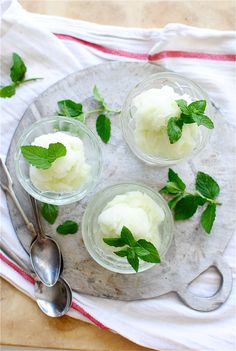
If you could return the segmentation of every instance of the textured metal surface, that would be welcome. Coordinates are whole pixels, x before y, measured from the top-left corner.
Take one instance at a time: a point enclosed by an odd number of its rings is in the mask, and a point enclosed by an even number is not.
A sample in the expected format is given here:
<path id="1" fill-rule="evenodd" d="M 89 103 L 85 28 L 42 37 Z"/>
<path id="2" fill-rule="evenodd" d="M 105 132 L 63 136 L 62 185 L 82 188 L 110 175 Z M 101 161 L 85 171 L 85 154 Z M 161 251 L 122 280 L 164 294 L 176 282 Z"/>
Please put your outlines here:
<path id="1" fill-rule="evenodd" d="M 80 202 L 67 206 L 60 207 L 60 215 L 56 222 L 53 226 L 43 222 L 45 230 L 48 234 L 55 238 L 60 246 L 64 260 L 63 276 L 69 283 L 75 291 L 101 297 L 105 297 L 123 300 L 132 300 L 159 296 L 170 291 L 176 291 L 185 303 L 195 309 L 208 311 L 217 308 L 229 295 L 232 283 L 231 271 L 221 260 L 223 252 L 233 233 L 235 226 L 234 214 L 235 200 L 231 194 L 234 194 L 234 174 L 235 168 L 234 155 L 235 151 L 231 142 L 235 131 L 231 125 L 222 120 L 220 113 L 216 111 L 216 126 L 211 141 L 204 151 L 192 160 L 173 167 L 184 179 L 189 186 L 193 185 L 195 176 L 198 170 L 208 172 L 218 180 L 221 188 L 220 198 L 224 205 L 217 208 L 217 218 L 211 235 L 205 235 L 199 225 L 199 212 L 190 220 L 176 223 L 174 240 L 164 262 L 145 272 L 132 275 L 124 275 L 111 272 L 103 268 L 91 259 L 84 246 L 80 231 L 77 235 L 65 236 L 57 235 L 55 229 L 59 223 L 68 218 L 81 221 L 89 196 Z M 58 100 L 69 98 L 73 100 L 82 101 L 85 105 L 91 107 L 92 102 L 91 91 L 95 83 L 110 105 L 116 108 L 120 107 L 128 91 L 149 74 L 164 71 L 158 66 L 149 64 L 131 63 L 112 63 L 95 66 L 73 74 L 49 88 L 28 108 L 18 126 L 8 154 L 7 164 L 13 179 L 15 191 L 26 213 L 32 218 L 29 198 L 16 179 L 13 159 L 15 144 L 21 134 L 22 130 L 38 119 L 55 114 Z M 112 137 L 108 145 L 103 145 L 104 168 L 101 180 L 95 191 L 99 190 L 117 181 L 137 181 L 157 189 L 161 188 L 166 181 L 168 168 L 152 168 L 144 164 L 133 155 L 123 140 L 120 125 L 119 116 L 112 116 Z M 211 298 L 199 298 L 188 293 L 188 284 L 211 265 L 217 266 L 222 276 L 222 285 L 218 293 Z M 14 227 L 23 246 L 28 251 L 32 239 L 13 204 L 9 198 L 9 207 Z M 87 124 L 95 130 L 95 118 L 89 117 Z"/>

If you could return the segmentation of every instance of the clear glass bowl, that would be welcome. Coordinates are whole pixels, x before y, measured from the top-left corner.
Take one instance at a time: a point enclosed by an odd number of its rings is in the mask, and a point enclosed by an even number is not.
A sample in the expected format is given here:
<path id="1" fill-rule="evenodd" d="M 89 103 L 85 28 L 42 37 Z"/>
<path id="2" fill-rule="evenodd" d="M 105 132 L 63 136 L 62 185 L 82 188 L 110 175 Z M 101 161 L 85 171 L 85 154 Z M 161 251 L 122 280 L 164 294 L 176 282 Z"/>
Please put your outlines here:
<path id="1" fill-rule="evenodd" d="M 158 192 L 144 185 L 133 183 L 118 183 L 102 190 L 92 197 L 84 213 L 82 221 L 82 234 L 85 246 L 92 258 L 100 265 L 109 270 L 120 273 L 128 274 L 135 273 L 133 269 L 128 263 L 126 258 L 119 257 L 112 252 L 118 250 L 121 248 L 111 247 L 104 243 L 100 235 L 97 235 L 99 229 L 98 218 L 101 213 L 109 201 L 110 201 L 116 196 L 132 191 L 139 191 L 146 194 L 154 200 L 163 210 L 165 214 L 165 219 L 159 226 L 157 229 L 160 236 L 160 246 L 158 249 L 161 259 L 163 259 L 171 243 L 173 237 L 174 227 L 172 214 L 166 202 Z M 156 264 L 145 262 L 140 259 L 139 268 L 139 272 L 144 271 L 154 266 Z"/>
<path id="2" fill-rule="evenodd" d="M 201 126 L 198 127 L 199 133 L 195 148 L 193 150 L 190 154 L 182 158 L 173 159 L 150 155 L 140 149 L 135 140 L 135 131 L 136 125 L 135 120 L 132 114 L 132 102 L 135 97 L 145 91 L 154 88 L 159 89 L 166 85 L 172 87 L 177 94 L 182 95 L 187 94 L 194 100 L 206 100 L 207 104 L 205 114 L 207 114 L 212 120 L 214 116 L 214 110 L 212 105 L 206 92 L 202 90 L 202 88 L 192 81 L 178 74 L 169 72 L 165 72 L 152 75 L 134 87 L 129 93 L 124 103 L 121 114 L 121 120 L 123 135 L 127 143 L 134 154 L 143 161 L 150 165 L 157 166 L 166 166 L 174 164 L 193 157 L 201 151 L 205 147 L 209 140 L 211 130 Z"/>
<path id="3" fill-rule="evenodd" d="M 81 199 L 94 188 L 100 177 L 102 169 L 102 156 L 100 143 L 96 135 L 86 126 L 77 120 L 70 118 L 56 116 L 44 118 L 36 122 L 26 129 L 17 143 L 15 155 L 15 166 L 17 178 L 25 190 L 36 199 L 42 202 L 58 205 L 63 205 L 75 202 Z M 31 144 L 35 138 L 44 134 L 52 133 L 60 131 L 70 135 L 79 137 L 82 141 L 84 145 L 84 150 L 86 162 L 91 166 L 88 180 L 77 189 L 72 191 L 63 192 L 43 191 L 36 188 L 31 181 L 29 174 L 30 165 L 29 164 L 22 155 L 20 148 L 22 146 Z"/>

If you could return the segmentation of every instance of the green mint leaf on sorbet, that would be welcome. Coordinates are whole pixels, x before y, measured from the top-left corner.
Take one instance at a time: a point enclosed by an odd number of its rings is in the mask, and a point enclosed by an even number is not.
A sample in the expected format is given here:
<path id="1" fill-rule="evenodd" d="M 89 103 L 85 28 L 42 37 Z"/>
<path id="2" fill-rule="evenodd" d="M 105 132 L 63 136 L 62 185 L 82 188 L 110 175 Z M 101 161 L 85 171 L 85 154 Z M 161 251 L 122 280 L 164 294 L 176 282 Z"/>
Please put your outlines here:
<path id="1" fill-rule="evenodd" d="M 26 71 L 27 69 L 22 59 L 17 53 L 13 53 L 12 58 L 13 62 L 12 66 L 10 70 L 10 76 L 12 81 L 16 83 L 16 82 L 20 82 L 24 80 Z"/>
<path id="2" fill-rule="evenodd" d="M 182 135 L 182 131 L 183 123 L 181 119 L 174 117 L 173 117 L 168 120 L 167 129 L 167 131 L 170 143 L 173 144 L 178 141 L 181 137 Z"/>
<path id="3" fill-rule="evenodd" d="M 197 100 L 199 101 L 195 101 L 189 104 L 188 109 L 191 113 L 203 114 L 206 108 L 206 100 Z"/>
<path id="4" fill-rule="evenodd" d="M 121 257 L 126 257 L 128 262 L 133 268 L 137 273 L 139 266 L 139 259 L 147 262 L 154 263 L 159 263 L 161 262 L 159 254 L 156 248 L 152 243 L 147 241 L 143 239 L 136 241 L 131 231 L 126 227 L 124 225 L 121 231 L 120 237 L 112 238 L 103 238 L 103 240 L 107 245 L 112 246 L 121 247 L 126 246 L 125 248 L 113 253 Z"/>
<path id="5" fill-rule="evenodd" d="M 103 240 L 107 245 L 117 247 L 122 247 L 126 245 L 126 244 L 121 238 L 117 238 L 113 237 L 115 238 L 103 238 Z"/>
<path id="6" fill-rule="evenodd" d="M 144 255 L 144 251 L 136 251 L 137 255 L 144 261 L 152 263 L 159 263 L 161 262 L 159 254 L 156 248 L 152 243 L 145 240 L 145 239 L 141 239 L 137 241 L 137 245 L 149 253 L 145 254 Z"/>
<path id="7" fill-rule="evenodd" d="M 56 159 L 66 155 L 66 148 L 63 144 L 59 143 L 52 143 L 54 144 L 49 144 L 49 148 L 45 148 L 40 146 L 31 145 L 21 146 L 21 151 L 23 156 L 31 165 L 41 169 L 46 169 L 50 168 L 52 164 Z"/>
<path id="8" fill-rule="evenodd" d="M 27 69 L 25 64 L 21 57 L 16 53 L 12 53 L 12 65 L 10 69 L 10 77 L 13 84 L 5 86 L 6 87 L 1 87 L 0 92 L 0 97 L 3 98 L 9 98 L 14 95 L 15 95 L 16 91 L 16 87 L 27 82 L 34 81 L 43 78 L 35 78 L 25 79 L 25 76 Z"/>
<path id="9" fill-rule="evenodd" d="M 11 84 L 13 85 L 6 86 L 0 89 L 0 97 L 5 98 L 9 98 L 14 95 L 15 95 L 16 89 L 16 88 L 15 84 Z"/>
<path id="10" fill-rule="evenodd" d="M 104 143 L 108 143 L 109 139 L 110 139 L 111 131 L 111 123 L 110 119 L 106 115 L 102 114 L 100 115 L 99 115 L 96 121 L 96 129 L 98 134 Z"/>
<path id="11" fill-rule="evenodd" d="M 192 113 L 191 116 L 194 121 L 195 122 L 196 122 L 198 126 L 202 125 L 207 128 L 209 129 L 213 129 L 214 128 L 214 124 L 210 118 L 204 115 L 198 115 L 194 113 Z"/>
<path id="12" fill-rule="evenodd" d="M 43 202 L 41 209 L 41 213 L 43 217 L 48 223 L 53 224 L 54 224 L 55 221 L 58 215 L 58 206 L 50 204 L 44 203 Z"/>
<path id="13" fill-rule="evenodd" d="M 173 197 L 168 203 L 169 207 L 173 211 L 175 220 L 184 220 L 188 219 L 194 215 L 198 207 L 203 207 L 204 209 L 201 216 L 200 222 L 202 226 L 206 233 L 210 234 L 215 219 L 216 213 L 216 206 L 222 204 L 215 199 L 219 194 L 220 188 L 217 182 L 209 175 L 203 172 L 198 172 L 197 175 L 195 184 L 196 192 L 192 193 L 186 191 L 186 185 L 178 175 L 171 169 L 169 169 L 168 176 L 168 181 L 164 187 L 160 191 L 160 192 Z M 175 187 L 172 185 L 175 184 Z"/>
<path id="14" fill-rule="evenodd" d="M 120 257 L 127 257 L 128 252 L 127 249 L 123 249 L 115 252 L 113 253 Z"/>
<path id="15" fill-rule="evenodd" d="M 210 203 L 203 212 L 201 216 L 201 224 L 205 231 L 209 234 L 210 234 L 212 228 L 216 215 L 216 204 L 212 203 Z"/>
<path id="16" fill-rule="evenodd" d="M 220 191 L 219 185 L 218 184 L 212 177 L 207 174 L 203 172 L 199 172 L 197 173 L 196 184 L 196 188 L 201 194 L 207 198 L 211 199 L 215 199 L 218 195 Z"/>
<path id="17" fill-rule="evenodd" d="M 56 229 L 59 234 L 65 235 L 70 234 L 74 234 L 78 231 L 79 225 L 74 221 L 70 220 L 66 220 L 66 221 L 57 227 L 57 229 Z"/>
<path id="18" fill-rule="evenodd" d="M 181 99 L 177 100 L 176 101 L 176 102 L 178 106 L 183 114 L 187 115 L 189 114 L 188 105 L 187 107 L 187 102 L 185 100 Z"/>
<path id="19" fill-rule="evenodd" d="M 196 123 L 199 127 L 201 125 L 209 129 L 214 129 L 214 124 L 210 118 L 204 114 L 206 107 L 206 100 L 199 100 L 192 102 L 188 106 L 186 100 L 180 99 L 175 101 L 182 112 L 179 117 L 172 117 L 168 120 L 167 129 L 167 134 L 169 138 L 170 144 L 174 144 L 181 138 L 182 134 L 183 125 L 186 124 Z"/>
<path id="20" fill-rule="evenodd" d="M 83 115 L 83 108 L 82 104 L 74 102 L 74 101 L 68 99 L 66 100 L 62 100 L 57 102 L 57 103 L 59 110 L 59 115 L 70 117 L 74 117 L 73 118 Z"/>
<path id="21" fill-rule="evenodd" d="M 127 259 L 129 263 L 133 268 L 136 272 L 138 272 L 139 264 L 139 260 L 137 255 L 133 249 L 132 248 L 128 248 L 127 251 Z"/>
<path id="22" fill-rule="evenodd" d="M 136 242 L 136 241 L 133 236 L 131 232 L 127 227 L 123 226 L 122 231 L 121 229 L 121 234 L 120 236 L 123 241 L 124 242 L 126 242 L 124 243 L 130 246 L 130 247 L 135 246 Z"/>

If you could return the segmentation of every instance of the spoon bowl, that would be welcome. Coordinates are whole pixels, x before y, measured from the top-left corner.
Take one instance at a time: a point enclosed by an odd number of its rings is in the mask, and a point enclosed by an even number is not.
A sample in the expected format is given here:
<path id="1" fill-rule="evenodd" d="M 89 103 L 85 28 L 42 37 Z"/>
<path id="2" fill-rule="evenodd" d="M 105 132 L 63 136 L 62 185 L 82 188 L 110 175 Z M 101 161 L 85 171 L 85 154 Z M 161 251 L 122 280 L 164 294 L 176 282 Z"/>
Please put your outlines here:
<path id="1" fill-rule="evenodd" d="M 41 224 L 38 206 L 37 207 L 37 202 L 34 198 L 30 196 L 32 206 L 36 221 L 36 238 L 31 245 L 30 252 L 30 256 L 31 262 L 35 272 L 38 277 L 46 286 L 50 287 L 56 284 L 57 280 L 58 281 L 61 269 L 61 252 L 59 247 L 55 240 L 50 237 L 45 235 Z"/>
<path id="2" fill-rule="evenodd" d="M 45 238 L 40 237 L 33 241 L 30 251 L 30 258 L 32 266 L 38 277 L 46 286 L 50 287 L 55 285 L 58 280 L 60 275 L 61 265 L 61 257 L 60 250 L 57 243 L 53 239 L 46 236 Z"/>
<path id="3" fill-rule="evenodd" d="M 60 317 L 67 313 L 72 303 L 72 293 L 71 289 L 68 284 L 63 278 L 59 278 L 55 285 L 51 287 L 46 286 L 40 281 L 35 281 L 35 289 L 34 289 L 36 301 L 40 309 L 47 315 L 51 317 Z"/>

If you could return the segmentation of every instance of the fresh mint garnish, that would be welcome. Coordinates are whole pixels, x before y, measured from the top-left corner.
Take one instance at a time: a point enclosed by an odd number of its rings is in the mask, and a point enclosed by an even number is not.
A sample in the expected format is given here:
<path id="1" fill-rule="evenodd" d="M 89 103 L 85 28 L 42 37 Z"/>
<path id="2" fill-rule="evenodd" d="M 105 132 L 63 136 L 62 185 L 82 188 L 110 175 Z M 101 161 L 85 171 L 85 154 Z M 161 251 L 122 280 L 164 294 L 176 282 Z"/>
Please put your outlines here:
<path id="1" fill-rule="evenodd" d="M 196 188 L 205 198 L 214 199 L 217 197 L 220 191 L 219 185 L 217 183 L 211 176 L 202 172 L 198 172 L 196 180 Z"/>
<path id="2" fill-rule="evenodd" d="M 186 124 L 196 123 L 198 126 L 202 125 L 209 129 L 214 129 L 214 124 L 210 118 L 204 114 L 206 107 L 206 100 L 198 100 L 193 102 L 188 105 L 186 101 L 182 99 L 179 100 L 176 100 L 176 102 L 181 111 L 180 117 L 171 117 L 168 121 L 167 128 L 167 132 L 169 139 L 170 143 L 173 144 L 177 142 L 181 138 L 182 134 L 183 125 Z"/>
<path id="3" fill-rule="evenodd" d="M 107 245 L 117 247 L 126 247 L 118 251 L 115 251 L 114 254 L 121 257 L 126 257 L 128 262 L 133 268 L 137 273 L 139 266 L 139 259 L 147 262 L 154 263 L 159 263 L 161 262 L 159 254 L 156 248 L 152 243 L 147 241 L 143 239 L 136 241 L 131 231 L 126 227 L 124 225 L 121 231 L 120 237 L 114 238 L 103 238 L 103 240 Z"/>
<path id="4" fill-rule="evenodd" d="M 220 192 L 220 188 L 216 181 L 212 177 L 207 174 L 203 172 L 198 172 L 197 174 L 195 186 L 197 191 L 193 193 L 186 191 L 186 186 L 182 179 L 171 169 L 169 169 L 168 176 L 168 181 L 164 187 L 159 191 L 162 193 L 167 194 L 174 197 L 168 202 L 169 207 L 173 210 L 175 220 L 184 220 L 189 218 L 193 216 L 199 207 L 205 206 L 204 210 L 202 213 L 200 222 L 202 226 L 206 233 L 210 234 L 215 219 L 216 213 L 216 206 L 221 204 L 216 199 Z M 204 108 L 204 106 L 199 105 L 198 109 L 199 108 Z"/>
<path id="5" fill-rule="evenodd" d="M 21 151 L 23 156 L 31 165 L 41 169 L 46 169 L 50 168 L 53 162 L 57 159 L 66 155 L 66 147 L 62 144 L 58 142 L 56 143 L 51 143 L 48 148 L 40 147 L 42 146 L 29 145 L 21 146 Z"/>
<path id="6" fill-rule="evenodd" d="M 14 95 L 15 95 L 16 91 L 16 87 L 27 82 L 34 81 L 43 78 L 35 78 L 25 79 L 25 75 L 27 70 L 26 66 L 22 59 L 17 53 L 13 53 L 12 55 L 12 59 L 13 63 L 10 70 L 10 77 L 12 81 L 12 84 L 4 87 L 1 87 L 0 92 L 0 97 L 5 98 L 9 98 Z"/>
<path id="7" fill-rule="evenodd" d="M 111 131 L 111 122 L 109 118 L 106 115 L 102 114 L 100 115 L 99 115 L 96 121 L 96 129 L 98 134 L 104 143 L 108 143 L 109 139 L 110 139 Z"/>
<path id="8" fill-rule="evenodd" d="M 43 217 L 48 223 L 53 224 L 54 224 L 55 221 L 58 215 L 58 206 L 52 204 L 44 203 L 43 202 L 41 209 L 41 213 Z"/>
<path id="9" fill-rule="evenodd" d="M 75 101 L 69 100 L 62 100 L 57 102 L 58 106 L 59 109 L 58 114 L 62 116 L 65 116 L 75 118 L 82 122 L 83 124 L 85 121 L 85 116 L 83 112 L 83 108 L 82 104 L 74 102 Z"/>
<path id="10" fill-rule="evenodd" d="M 70 220 L 66 220 L 66 221 L 57 227 L 57 229 L 56 229 L 59 234 L 65 235 L 70 234 L 74 234 L 78 231 L 79 225 L 74 221 Z"/>
<path id="11" fill-rule="evenodd" d="M 120 113 L 120 110 L 116 110 L 109 107 L 104 98 L 99 91 L 95 84 L 92 91 L 94 100 L 98 103 L 98 108 L 88 111 L 83 111 L 83 104 L 75 102 L 71 100 L 62 100 L 57 102 L 58 108 L 59 108 L 58 115 L 63 116 L 71 117 L 77 119 L 83 123 L 85 123 L 86 119 L 89 115 L 97 114 L 98 116 L 96 122 L 96 128 L 97 132 L 101 139 L 104 143 L 108 143 L 111 133 L 111 123 L 110 119 L 108 115 L 110 113 Z"/>

